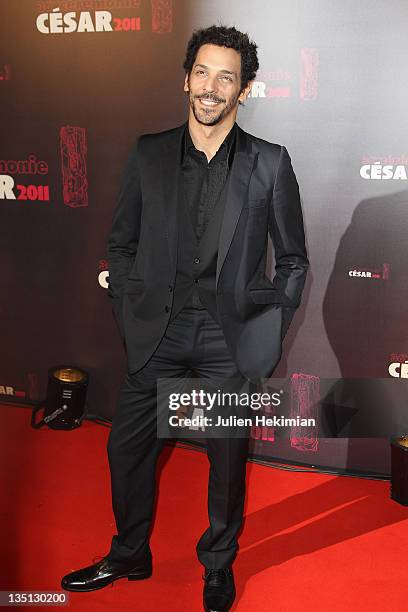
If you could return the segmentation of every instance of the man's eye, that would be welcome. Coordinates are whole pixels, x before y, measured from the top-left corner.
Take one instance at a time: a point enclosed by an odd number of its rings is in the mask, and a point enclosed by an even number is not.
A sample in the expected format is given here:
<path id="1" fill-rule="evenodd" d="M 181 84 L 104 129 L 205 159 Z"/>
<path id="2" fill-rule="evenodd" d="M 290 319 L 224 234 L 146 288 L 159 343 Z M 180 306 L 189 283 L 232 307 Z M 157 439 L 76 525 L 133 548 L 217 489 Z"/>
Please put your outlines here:
<path id="1" fill-rule="evenodd" d="M 204 71 L 202 70 L 198 70 L 197 69 L 196 74 L 204 74 Z"/>
<path id="2" fill-rule="evenodd" d="M 224 77 L 220 77 L 228 81 L 232 81 L 232 78 L 228 76 L 222 76 Z"/>

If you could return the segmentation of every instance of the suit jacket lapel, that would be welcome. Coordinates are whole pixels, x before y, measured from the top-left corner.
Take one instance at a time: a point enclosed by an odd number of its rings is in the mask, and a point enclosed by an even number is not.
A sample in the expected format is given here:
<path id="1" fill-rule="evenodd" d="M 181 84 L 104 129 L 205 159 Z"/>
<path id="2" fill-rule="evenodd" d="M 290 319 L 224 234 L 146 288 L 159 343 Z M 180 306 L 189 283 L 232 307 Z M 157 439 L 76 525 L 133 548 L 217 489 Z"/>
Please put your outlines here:
<path id="1" fill-rule="evenodd" d="M 184 131 L 187 125 L 187 121 L 169 134 L 162 151 L 157 152 L 161 162 L 161 171 L 156 180 L 160 182 L 161 194 L 160 200 L 162 203 L 167 223 L 167 236 L 169 247 L 171 263 L 175 270 L 177 258 L 177 242 L 178 236 L 177 213 L 177 209 L 180 191 L 181 163 L 182 146 Z"/>
<path id="2" fill-rule="evenodd" d="M 247 199 L 248 188 L 250 179 L 256 158 L 256 154 L 252 153 L 251 142 L 246 133 L 238 125 L 236 148 L 233 163 L 230 172 L 229 183 L 224 211 L 223 219 L 220 231 L 216 277 L 216 284 L 217 284 L 222 267 L 229 249 L 241 211 L 243 205 Z"/>

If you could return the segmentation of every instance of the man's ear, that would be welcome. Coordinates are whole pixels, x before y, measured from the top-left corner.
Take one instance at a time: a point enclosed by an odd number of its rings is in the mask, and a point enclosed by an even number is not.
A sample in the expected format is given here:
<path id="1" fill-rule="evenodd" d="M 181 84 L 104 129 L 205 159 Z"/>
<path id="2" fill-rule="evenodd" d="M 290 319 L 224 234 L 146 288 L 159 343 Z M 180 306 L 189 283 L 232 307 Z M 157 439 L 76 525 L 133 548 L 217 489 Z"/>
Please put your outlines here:
<path id="1" fill-rule="evenodd" d="M 253 81 L 250 81 L 240 94 L 238 99 L 241 104 L 246 100 L 250 92 L 252 85 Z"/>
<path id="2" fill-rule="evenodd" d="M 189 92 L 189 82 L 188 84 L 189 79 L 189 75 L 188 72 L 185 76 L 184 87 L 185 88 L 183 88 L 185 92 Z"/>

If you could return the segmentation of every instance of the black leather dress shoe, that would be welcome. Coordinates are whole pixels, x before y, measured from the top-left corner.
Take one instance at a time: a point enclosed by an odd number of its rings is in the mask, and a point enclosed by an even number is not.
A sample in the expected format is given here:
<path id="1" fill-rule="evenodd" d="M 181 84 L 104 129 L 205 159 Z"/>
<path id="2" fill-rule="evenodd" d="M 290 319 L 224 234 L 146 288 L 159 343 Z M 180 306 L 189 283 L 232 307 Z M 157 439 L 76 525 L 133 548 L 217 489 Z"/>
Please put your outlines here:
<path id="1" fill-rule="evenodd" d="M 217 569 L 212 569 L 206 568 L 203 578 L 205 582 L 203 597 L 204 601 L 204 608 L 205 612 L 225 612 L 231 609 L 236 594 L 233 574 L 231 568 Z"/>
<path id="2" fill-rule="evenodd" d="M 151 559 L 138 562 L 134 561 L 126 562 L 120 564 L 111 562 L 106 556 L 102 560 L 94 564 L 68 574 L 62 578 L 61 585 L 63 589 L 70 591 L 91 591 L 103 588 L 120 578 L 128 578 L 128 580 L 139 580 L 149 578 L 152 573 L 152 564 Z"/>

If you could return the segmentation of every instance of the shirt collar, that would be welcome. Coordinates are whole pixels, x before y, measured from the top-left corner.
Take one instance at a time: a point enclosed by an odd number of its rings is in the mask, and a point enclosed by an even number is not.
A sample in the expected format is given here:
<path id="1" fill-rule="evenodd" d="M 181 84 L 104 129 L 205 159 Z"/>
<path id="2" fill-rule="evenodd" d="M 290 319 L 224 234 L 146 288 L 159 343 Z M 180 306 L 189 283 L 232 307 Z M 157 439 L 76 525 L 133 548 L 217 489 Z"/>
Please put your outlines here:
<path id="1" fill-rule="evenodd" d="M 235 146 L 236 139 L 237 125 L 235 121 L 231 129 L 220 146 L 216 154 L 221 153 L 223 149 L 226 149 L 226 156 L 228 163 L 228 168 L 230 169 L 232 164 Z M 183 142 L 183 154 L 182 163 L 184 162 L 187 151 L 191 148 L 195 150 L 195 146 L 192 140 L 187 123 L 185 129 L 184 137 Z"/>

